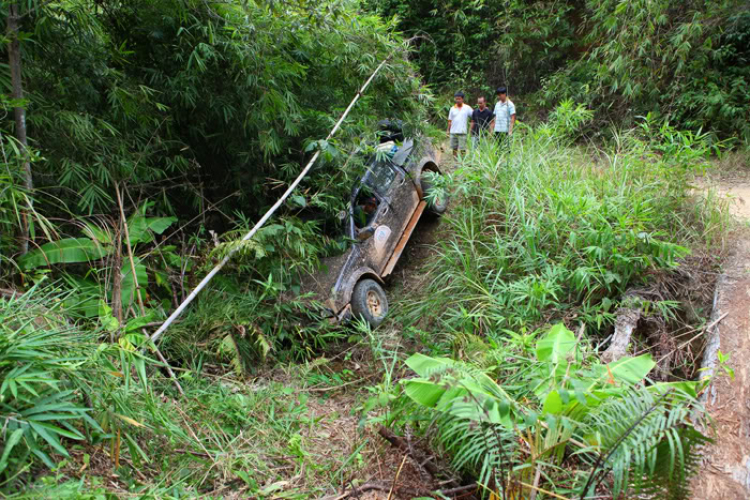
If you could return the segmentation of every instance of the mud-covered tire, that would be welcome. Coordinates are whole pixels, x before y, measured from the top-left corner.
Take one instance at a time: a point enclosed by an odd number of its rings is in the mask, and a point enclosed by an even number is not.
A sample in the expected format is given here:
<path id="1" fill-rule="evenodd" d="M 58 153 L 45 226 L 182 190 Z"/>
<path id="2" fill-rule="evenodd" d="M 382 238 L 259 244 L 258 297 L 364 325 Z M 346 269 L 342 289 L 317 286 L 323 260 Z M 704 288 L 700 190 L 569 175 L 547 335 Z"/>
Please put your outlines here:
<path id="1" fill-rule="evenodd" d="M 374 329 L 383 322 L 388 312 L 388 303 L 386 294 L 380 284 L 371 279 L 363 279 L 355 286 L 351 300 L 351 308 L 354 318 L 363 319 Z"/>
<path id="2" fill-rule="evenodd" d="M 447 211 L 449 200 L 447 193 L 442 193 L 444 194 L 432 203 L 428 201 L 427 206 L 427 210 L 431 213 L 438 215 L 442 215 Z M 420 182 L 424 200 L 427 200 L 428 195 L 433 188 L 433 184 L 425 179 L 421 179 Z"/>

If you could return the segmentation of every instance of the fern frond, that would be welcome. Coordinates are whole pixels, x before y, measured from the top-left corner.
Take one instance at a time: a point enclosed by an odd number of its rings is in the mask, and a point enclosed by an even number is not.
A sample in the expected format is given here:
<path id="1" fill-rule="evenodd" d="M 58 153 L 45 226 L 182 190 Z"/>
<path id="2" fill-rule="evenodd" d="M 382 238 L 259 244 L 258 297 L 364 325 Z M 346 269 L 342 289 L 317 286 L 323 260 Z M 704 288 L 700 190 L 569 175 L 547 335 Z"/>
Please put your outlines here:
<path id="1" fill-rule="evenodd" d="M 693 406 L 691 401 L 669 393 L 659 397 L 644 387 L 631 391 L 622 398 L 611 398 L 595 411 L 590 413 L 585 425 L 594 432 L 583 439 L 596 442 L 600 450 L 604 450 L 601 457 L 595 464 L 590 476 L 597 479 L 588 483 L 594 485 L 603 480 L 607 472 L 611 472 L 613 479 L 613 497 L 632 491 L 660 498 L 685 498 L 688 494 L 688 478 L 696 471 L 698 456 L 695 450 L 710 439 L 697 431 L 689 419 Z"/>
<path id="2" fill-rule="evenodd" d="M 435 422 L 436 434 L 434 435 L 436 443 L 445 450 L 452 459 L 453 465 L 456 469 L 472 471 L 478 478 L 479 484 L 488 484 L 493 473 L 498 470 L 507 470 L 507 464 L 517 464 L 522 460 L 514 432 L 501 425 L 485 423 L 480 424 L 475 421 L 456 417 L 446 414 L 438 417 Z"/>

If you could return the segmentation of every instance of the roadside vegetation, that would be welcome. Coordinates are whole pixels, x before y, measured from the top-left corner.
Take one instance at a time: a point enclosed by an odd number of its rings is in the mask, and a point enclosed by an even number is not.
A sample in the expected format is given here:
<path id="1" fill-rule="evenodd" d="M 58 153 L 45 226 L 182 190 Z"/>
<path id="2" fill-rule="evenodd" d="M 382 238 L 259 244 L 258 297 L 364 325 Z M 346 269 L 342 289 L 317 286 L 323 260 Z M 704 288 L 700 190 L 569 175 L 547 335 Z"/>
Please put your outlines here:
<path id="1" fill-rule="evenodd" d="M 65 283 L 39 286 L 3 302 L 3 413 L 8 416 L 2 462 L 4 482 L 12 490 L 25 483 L 29 494 L 127 494 L 166 497 L 238 494 L 263 497 L 308 498 L 363 484 L 380 447 L 374 432 L 382 424 L 450 462 L 452 469 L 478 481 L 483 491 L 505 498 L 550 492 L 569 498 L 605 491 L 681 497 L 695 468 L 696 447 L 708 440 L 701 431 L 702 411 L 696 397 L 705 383 L 662 359 L 661 346 L 648 337 L 640 339 L 632 354 L 607 364 L 599 359 L 626 291 L 660 282 L 660 276 L 678 272 L 690 256 L 720 249 L 725 221 L 713 206 L 691 196 L 689 179 L 704 167 L 709 149 L 704 138 L 644 123 L 642 128 L 617 135 L 611 144 L 587 148 L 574 143 L 590 115 L 583 107 L 565 102 L 545 124 L 521 127 L 509 151 L 488 142 L 468 154 L 451 173 L 440 178 L 440 188 L 453 193 L 452 209 L 438 229 L 443 236 L 424 265 L 428 286 L 395 304 L 395 316 L 380 330 L 294 322 L 305 310 L 300 303 L 277 300 L 284 287 L 271 279 L 241 284 L 230 276 L 218 281 L 166 338 L 161 348 L 177 371 L 183 397 L 149 348 L 139 323 L 133 321 L 112 343 L 111 314 L 103 304 L 97 322 L 71 319 Z M 696 297 L 692 304 L 668 297 L 650 304 L 652 320 L 668 334 L 701 327 L 709 313 Z M 700 356 L 699 342 L 675 348 L 684 355 Z M 343 421 L 351 435 L 336 444 L 332 438 Z M 688 316 L 685 307 L 699 308 L 698 316 Z"/>
<path id="2" fill-rule="evenodd" d="M 710 267 L 690 270 L 691 259 L 720 250 L 726 222 L 716 207 L 691 194 L 691 178 L 705 169 L 710 147 L 707 138 L 644 122 L 640 128 L 615 135 L 611 144 L 587 148 L 571 144 L 591 116 L 584 107 L 567 102 L 558 107 L 545 125 L 522 128 L 507 151 L 490 142 L 469 153 L 445 182 L 456 198 L 431 262 L 425 270 L 429 277 L 426 289 L 402 308 L 406 329 L 426 343 L 404 361 L 406 376 L 394 389 L 388 423 L 402 430 L 407 427 L 452 459 L 453 466 L 477 479 L 487 493 L 500 498 L 544 497 L 551 492 L 569 499 L 609 492 L 613 497 L 646 494 L 660 498 L 683 497 L 697 462 L 697 447 L 708 440 L 701 432 L 706 423 L 697 396 L 704 386 L 682 359 L 700 357 L 701 343 L 677 341 L 683 332 L 701 328 L 710 312 L 710 299 L 700 291 L 677 297 L 670 292 L 670 274 L 708 272 L 718 261 L 702 259 Z M 649 289 L 653 300 L 640 299 L 639 306 L 649 311 L 644 334 L 628 355 L 606 364 L 601 357 L 610 340 L 618 307 L 629 307 L 629 291 Z"/>
<path id="3" fill-rule="evenodd" d="M 0 76 L 0 494 L 12 498 L 341 498 L 375 491 L 401 498 L 473 495 L 478 498 L 684 498 L 710 424 L 698 399 L 708 382 L 698 370 L 715 279 L 730 222 L 714 197 L 697 195 L 692 182 L 719 157 L 729 158 L 738 172 L 747 169 L 748 14 L 735 0 L 698 5 L 681 2 L 444 2 L 426 12 L 420 2 L 207 2 L 203 0 L 3 1 Z M 420 222 L 427 246 L 411 243 L 389 283 L 391 317 L 374 332 L 362 323 L 331 324 L 322 307 L 301 294 L 299 275 L 318 268 L 321 258 L 342 250 L 339 216 L 383 118 L 403 119 L 407 135 L 429 137 L 438 148 L 445 142 L 443 88 L 485 91 L 497 83 L 520 91 L 518 124 L 508 148 L 486 141 L 456 161 L 443 150 L 442 175 L 429 175 L 435 195 L 450 194 L 450 210 L 441 218 Z M 215 264 L 231 250 L 239 252 L 157 344 L 149 337 Z M 249 242 L 239 240 L 318 150 L 321 160 L 270 222 Z M 605 357 L 623 309 L 638 309 L 641 318 L 624 357 Z M 365 80 L 384 59 L 385 65 L 333 141 L 322 140 Z"/>
<path id="4" fill-rule="evenodd" d="M 724 0 L 715 2 L 587 0 L 558 1 L 486 0 L 471 3 L 449 0 L 428 3 L 417 0 L 365 1 L 367 7 L 387 18 L 393 17 L 404 34 L 425 37 L 417 46 L 419 71 L 440 88 L 452 93 L 457 86 L 468 92 L 472 99 L 481 92 L 490 97 L 498 85 L 507 85 L 520 114 L 545 116 L 556 104 L 568 99 L 584 104 L 596 114 L 587 131 L 593 136 L 605 132 L 613 122 L 627 129 L 636 125 L 638 117 L 651 112 L 683 129 L 703 130 L 718 139 L 737 138 L 746 143 L 750 137 L 748 102 L 750 15 L 743 0 Z"/>

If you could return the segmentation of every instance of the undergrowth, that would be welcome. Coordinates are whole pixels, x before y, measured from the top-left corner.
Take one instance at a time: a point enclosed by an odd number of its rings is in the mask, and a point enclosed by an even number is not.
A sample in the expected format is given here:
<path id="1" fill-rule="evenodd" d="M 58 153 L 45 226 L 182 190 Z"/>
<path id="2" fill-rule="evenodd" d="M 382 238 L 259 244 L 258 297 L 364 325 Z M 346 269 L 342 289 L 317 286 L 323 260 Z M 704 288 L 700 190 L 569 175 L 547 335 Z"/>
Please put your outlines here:
<path id="1" fill-rule="evenodd" d="M 347 435 L 337 453 L 330 453 L 331 422 L 347 414 L 348 408 L 332 405 L 337 411 L 325 411 L 327 395 L 318 389 L 308 392 L 306 387 L 336 386 L 356 379 L 354 373 L 329 367 L 325 357 L 309 364 L 281 365 L 277 375 L 251 383 L 235 372 L 234 354 L 221 357 L 221 351 L 210 353 L 210 334 L 202 344 L 195 336 L 183 342 L 196 341 L 192 349 L 165 351 L 173 356 L 184 355 L 185 367 L 175 366 L 184 395 L 180 395 L 151 353 L 143 334 L 125 334 L 115 343 L 107 342 L 107 331 L 86 329 L 64 318 L 62 306 L 67 298 L 50 286 L 28 290 L 24 295 L 0 300 L 0 411 L 0 493 L 11 498 L 94 498 L 132 496 L 143 498 L 221 497 L 229 492 L 255 498 L 273 498 L 284 492 L 285 498 L 307 498 L 321 494 L 363 465 L 362 455 L 369 451 L 356 435 Z M 190 326 L 212 332 L 210 325 L 201 325 L 189 316 L 181 331 Z M 210 314 L 215 322 L 224 318 L 231 328 L 235 318 Z M 221 347 L 223 334 L 216 341 Z"/>
<path id="2" fill-rule="evenodd" d="M 658 130 L 647 120 L 641 129 L 615 135 L 612 146 L 583 148 L 571 145 L 571 134 L 587 120 L 587 112 L 568 103 L 557 109 L 549 123 L 534 127 L 519 127 L 519 135 L 507 151 L 488 141 L 467 154 L 456 171 L 444 179 L 447 189 L 453 189 L 457 199 L 445 219 L 451 236 L 437 245 L 437 257 L 428 271 L 432 279 L 427 293 L 411 305 L 407 320 L 431 317 L 430 329 L 503 338 L 505 328 L 517 331 L 532 330 L 555 319 L 575 319 L 590 325 L 593 332 L 612 322 L 617 302 L 628 288 L 644 283 L 650 271 L 673 269 L 695 247 L 700 253 L 718 245 L 725 222 L 711 205 L 692 201 L 689 180 L 705 166 L 710 147 L 703 137 L 664 128 Z"/>
<path id="3" fill-rule="evenodd" d="M 418 353 L 405 360 L 410 372 L 389 396 L 387 424 L 426 437 L 438 452 L 452 459 L 454 467 L 474 478 L 483 494 L 493 498 L 586 498 L 606 491 L 615 498 L 642 495 L 652 498 L 684 498 L 688 493 L 687 480 L 697 467 L 696 447 L 708 441 L 689 417 L 701 423 L 704 413 L 696 398 L 703 382 L 656 382 L 656 362 L 648 352 L 604 364 L 598 355 L 627 291 L 660 282 L 654 278 L 675 273 L 691 253 L 700 254 L 719 249 L 727 221 L 714 204 L 691 194 L 691 178 L 706 168 L 707 157 L 715 151 L 704 136 L 680 132 L 667 125 L 657 126 L 647 116 L 639 129 L 614 134 L 611 143 L 599 147 L 574 145 L 578 130 L 591 118 L 587 110 L 567 102 L 556 109 L 549 122 L 533 127 L 520 125 L 510 144 L 500 147 L 488 139 L 460 159 L 456 171 L 442 178 L 441 187 L 452 191 L 454 200 L 434 257 L 426 270 L 431 279 L 425 290 L 405 305 L 402 318 L 411 332 L 431 332 L 431 357 Z M 656 300 L 643 306 L 668 325 L 681 316 L 683 304 L 674 300 Z M 698 326 L 706 318 L 692 317 Z"/>
<path id="4" fill-rule="evenodd" d="M 612 143 L 598 148 L 573 145 L 577 129 L 589 119 L 588 112 L 567 102 L 544 125 L 519 126 L 508 150 L 486 142 L 460 160 L 458 169 L 432 181 L 453 193 L 453 204 L 440 229 L 443 235 L 428 266 L 429 285 L 412 299 L 391 295 L 396 316 L 389 321 L 390 333 L 330 325 L 313 303 L 294 296 L 293 270 L 307 268 L 315 259 L 314 224 L 295 220 L 293 232 L 276 227 L 232 265 L 173 327 L 160 345 L 186 395 L 180 395 L 143 334 L 144 322 L 111 322 L 112 311 L 100 305 L 89 320 L 69 314 L 70 297 L 45 282 L 21 296 L 0 300 L 0 425 L 0 489 L 9 495 L 75 497 L 117 495 L 170 498 L 236 495 L 258 498 L 308 498 L 346 489 L 365 477 L 372 442 L 355 430 L 353 408 L 362 410 L 361 426 L 389 425 L 399 432 L 425 437 L 468 478 L 479 481 L 484 493 L 506 498 L 543 497 L 547 490 L 567 498 L 605 491 L 626 496 L 635 491 L 660 498 L 684 496 L 684 483 L 695 467 L 695 446 L 707 441 L 686 418 L 691 411 L 703 415 L 695 399 L 700 383 L 654 381 L 655 361 L 647 353 L 606 364 L 599 361 L 597 344 L 605 337 L 621 297 L 630 287 L 647 285 L 655 274 L 675 272 L 689 253 L 719 248 L 725 222 L 710 203 L 692 198 L 689 181 L 710 151 L 702 138 L 645 122 L 641 129 L 615 135 Z M 655 300 L 652 312 L 674 318 L 680 304 Z M 350 425 L 337 445 L 334 440 L 344 416 Z M 333 402 L 326 399 L 350 389 L 358 392 Z M 416 353 L 403 364 L 404 352 L 421 349 L 429 354 Z"/>

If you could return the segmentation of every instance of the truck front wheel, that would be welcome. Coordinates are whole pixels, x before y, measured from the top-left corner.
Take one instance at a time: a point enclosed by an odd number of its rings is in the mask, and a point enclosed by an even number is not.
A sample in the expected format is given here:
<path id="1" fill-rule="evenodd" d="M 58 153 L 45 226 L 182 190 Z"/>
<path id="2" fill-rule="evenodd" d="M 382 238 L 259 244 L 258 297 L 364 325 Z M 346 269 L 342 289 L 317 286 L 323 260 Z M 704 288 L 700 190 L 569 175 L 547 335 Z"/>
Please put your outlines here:
<path id="1" fill-rule="evenodd" d="M 351 302 L 351 306 L 354 317 L 364 319 L 373 329 L 382 323 L 386 316 L 388 311 L 388 302 L 385 292 L 378 282 L 372 279 L 363 279 L 357 283 L 353 291 Z"/>

